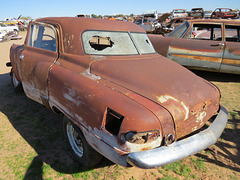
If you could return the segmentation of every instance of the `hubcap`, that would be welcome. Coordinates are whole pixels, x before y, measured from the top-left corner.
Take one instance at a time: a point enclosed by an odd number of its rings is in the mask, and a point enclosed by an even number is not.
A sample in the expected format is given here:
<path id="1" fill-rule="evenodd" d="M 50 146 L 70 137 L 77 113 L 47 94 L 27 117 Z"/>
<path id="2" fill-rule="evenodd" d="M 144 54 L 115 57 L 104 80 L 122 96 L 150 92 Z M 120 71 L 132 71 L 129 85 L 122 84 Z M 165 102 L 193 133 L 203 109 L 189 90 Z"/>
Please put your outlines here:
<path id="1" fill-rule="evenodd" d="M 78 133 L 73 126 L 71 122 L 68 122 L 67 125 L 66 129 L 67 131 L 67 136 L 70 144 L 72 148 L 76 155 L 78 155 L 80 157 L 84 156 L 83 155 L 83 146 L 82 141 Z"/>

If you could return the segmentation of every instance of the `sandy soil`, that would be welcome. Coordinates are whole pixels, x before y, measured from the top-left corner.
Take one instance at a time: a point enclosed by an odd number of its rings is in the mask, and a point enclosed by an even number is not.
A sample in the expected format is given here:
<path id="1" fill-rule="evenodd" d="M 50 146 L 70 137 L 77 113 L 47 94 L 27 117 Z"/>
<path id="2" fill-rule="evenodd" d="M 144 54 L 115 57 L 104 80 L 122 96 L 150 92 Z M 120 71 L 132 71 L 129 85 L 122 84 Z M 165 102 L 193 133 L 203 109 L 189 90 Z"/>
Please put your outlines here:
<path id="1" fill-rule="evenodd" d="M 25 39 L 26 33 L 27 32 L 20 32 L 19 36 L 22 36 L 22 39 L 18 40 L 13 40 L 5 42 L 0 42 L 0 74 L 4 74 L 9 72 L 10 70 L 10 68 L 8 67 L 6 67 L 6 62 L 10 62 L 9 56 L 10 48 L 13 43 L 18 44 L 23 44 Z"/>

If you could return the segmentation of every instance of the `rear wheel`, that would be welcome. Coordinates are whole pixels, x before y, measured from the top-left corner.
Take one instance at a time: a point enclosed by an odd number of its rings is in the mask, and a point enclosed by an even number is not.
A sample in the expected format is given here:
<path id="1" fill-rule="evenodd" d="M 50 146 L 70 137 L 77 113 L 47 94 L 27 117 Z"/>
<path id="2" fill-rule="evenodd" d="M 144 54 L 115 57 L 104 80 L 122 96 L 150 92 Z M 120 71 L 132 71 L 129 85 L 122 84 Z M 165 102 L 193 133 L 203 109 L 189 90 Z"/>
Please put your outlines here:
<path id="1" fill-rule="evenodd" d="M 71 121 L 68 118 L 64 117 L 63 120 L 63 127 L 65 132 L 66 138 L 70 147 L 73 158 L 75 160 L 82 166 L 87 167 L 91 167 L 97 164 L 101 161 L 102 157 L 102 155 L 101 155 L 90 146 L 87 142 L 83 134 L 78 126 L 76 125 Z"/>

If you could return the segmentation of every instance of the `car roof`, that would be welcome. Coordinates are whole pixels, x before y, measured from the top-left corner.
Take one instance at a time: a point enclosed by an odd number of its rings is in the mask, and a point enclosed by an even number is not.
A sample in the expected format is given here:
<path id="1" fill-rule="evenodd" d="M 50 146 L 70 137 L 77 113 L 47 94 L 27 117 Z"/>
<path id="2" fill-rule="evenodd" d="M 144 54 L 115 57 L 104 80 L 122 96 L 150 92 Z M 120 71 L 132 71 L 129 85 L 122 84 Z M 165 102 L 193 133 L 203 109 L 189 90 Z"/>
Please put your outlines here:
<path id="1" fill-rule="evenodd" d="M 182 10 L 186 11 L 186 9 L 173 9 L 173 11 Z"/>
<path id="2" fill-rule="evenodd" d="M 47 17 L 49 18 L 44 18 L 38 19 L 34 22 L 45 23 L 47 23 L 58 27 L 61 33 L 60 34 L 60 39 L 62 39 L 63 45 L 63 51 L 67 53 L 74 54 L 84 54 L 83 49 L 78 46 L 82 46 L 81 41 L 79 41 L 81 38 L 82 32 L 89 30 L 109 31 L 126 32 L 138 32 L 145 33 L 145 30 L 141 27 L 131 22 L 118 21 L 112 20 L 107 20 L 91 18 L 75 17 Z"/>
<path id="3" fill-rule="evenodd" d="M 38 19 L 34 22 L 43 22 L 52 24 L 56 24 L 62 28 L 64 32 L 67 32 L 73 35 L 75 30 L 77 33 L 92 29 L 93 30 L 97 30 L 116 31 L 122 31 L 141 32 L 145 32 L 141 27 L 131 22 L 118 21 L 99 19 L 92 18 L 74 17 L 49 17 L 45 18 Z"/>
<path id="4" fill-rule="evenodd" d="M 230 8 L 216 8 L 219 9 L 232 9 Z"/>
<path id="5" fill-rule="evenodd" d="M 187 20 L 190 22 L 206 23 L 218 23 L 233 24 L 240 25 L 240 21 L 239 20 L 235 20 L 221 19 L 195 19 L 193 20 Z"/>

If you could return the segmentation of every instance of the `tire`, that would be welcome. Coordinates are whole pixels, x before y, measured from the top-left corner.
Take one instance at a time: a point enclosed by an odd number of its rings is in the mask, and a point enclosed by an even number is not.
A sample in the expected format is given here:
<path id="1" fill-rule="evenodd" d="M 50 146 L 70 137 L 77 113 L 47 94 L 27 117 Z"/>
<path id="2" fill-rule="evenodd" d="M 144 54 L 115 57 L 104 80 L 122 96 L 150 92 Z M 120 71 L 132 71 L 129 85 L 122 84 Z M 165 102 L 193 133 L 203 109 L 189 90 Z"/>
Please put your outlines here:
<path id="1" fill-rule="evenodd" d="M 11 83 L 12 81 L 13 88 L 15 92 L 23 92 L 22 83 L 19 81 L 17 79 L 14 72 L 12 70 L 10 74 L 11 78 Z"/>
<path id="2" fill-rule="evenodd" d="M 101 161 L 102 157 L 102 155 L 101 155 L 90 146 L 87 142 L 82 132 L 78 126 L 71 121 L 66 117 L 64 115 L 63 120 L 63 127 L 66 139 L 71 150 L 71 152 L 73 159 L 77 161 L 81 166 L 88 167 L 92 167 L 99 163 Z"/>

